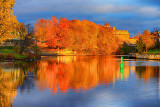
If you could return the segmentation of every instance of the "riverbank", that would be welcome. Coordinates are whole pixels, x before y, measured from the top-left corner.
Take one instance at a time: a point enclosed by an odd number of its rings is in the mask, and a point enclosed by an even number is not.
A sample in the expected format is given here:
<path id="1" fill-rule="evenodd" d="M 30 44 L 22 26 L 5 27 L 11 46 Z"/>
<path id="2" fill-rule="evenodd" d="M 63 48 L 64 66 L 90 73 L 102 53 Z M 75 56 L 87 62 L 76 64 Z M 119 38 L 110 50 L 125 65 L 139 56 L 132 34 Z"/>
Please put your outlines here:
<path id="1" fill-rule="evenodd" d="M 2 61 L 6 61 L 11 60 L 12 61 L 17 60 L 32 61 L 38 60 L 41 59 L 41 56 L 38 54 L 30 52 L 24 52 L 20 53 L 19 50 L 17 53 L 17 48 L 16 50 L 14 46 L 3 46 L 5 47 L 0 47 L 0 60 Z"/>
<path id="2" fill-rule="evenodd" d="M 34 61 L 42 59 L 41 58 L 41 56 L 37 55 L 39 56 L 33 55 L 28 56 L 17 54 L 4 54 L 0 53 L 0 61 L 13 61 L 17 60 L 28 61 Z"/>
<path id="3" fill-rule="evenodd" d="M 129 54 L 130 59 L 131 58 L 142 59 L 153 59 L 160 60 L 160 54 L 152 54 L 154 53 L 150 54 L 140 54 L 137 53 L 133 54 Z"/>

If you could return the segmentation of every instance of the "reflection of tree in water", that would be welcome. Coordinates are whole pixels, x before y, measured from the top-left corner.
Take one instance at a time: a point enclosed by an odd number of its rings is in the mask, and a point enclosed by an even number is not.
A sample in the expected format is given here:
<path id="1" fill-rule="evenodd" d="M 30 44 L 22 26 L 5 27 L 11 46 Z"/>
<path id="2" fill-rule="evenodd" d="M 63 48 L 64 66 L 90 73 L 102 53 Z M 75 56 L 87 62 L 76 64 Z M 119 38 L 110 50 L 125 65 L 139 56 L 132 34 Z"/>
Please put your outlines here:
<path id="1" fill-rule="evenodd" d="M 32 72 L 27 72 L 27 74 L 25 75 L 23 84 L 19 85 L 19 88 L 21 92 L 25 91 L 25 90 L 29 92 L 30 90 L 34 88 L 34 77 L 35 77 Z"/>
<path id="2" fill-rule="evenodd" d="M 143 75 L 146 71 L 146 66 L 136 66 L 136 72 L 139 78 L 143 78 Z"/>
<path id="3" fill-rule="evenodd" d="M 80 91 L 85 91 L 93 88 L 100 84 L 104 84 L 108 85 L 116 80 L 121 78 L 121 75 L 119 71 L 120 69 L 120 62 L 117 62 L 113 56 L 61 56 L 57 58 L 51 58 L 47 60 L 41 60 L 40 64 L 40 68 L 37 72 L 37 76 L 38 80 L 36 81 L 36 85 L 42 90 L 46 89 L 47 88 L 51 89 L 53 94 L 57 93 L 57 89 L 58 90 L 62 93 L 66 93 L 69 89 L 72 89 L 77 91 L 82 90 Z M 128 78 L 129 73 L 129 69 L 125 68 L 124 69 L 124 79 Z"/>
<path id="4" fill-rule="evenodd" d="M 21 82 L 22 84 L 23 77 L 25 76 L 21 75 L 20 74 L 20 70 L 18 69 L 14 69 L 14 71 L 8 71 L 1 68 L 0 71 L 0 106 L 5 107 L 7 107 L 11 106 L 11 102 L 12 103 L 14 98 L 16 98 L 17 91 L 16 89 Z"/>
<path id="5" fill-rule="evenodd" d="M 32 72 L 32 74 L 36 74 L 36 69 L 38 68 L 34 66 L 38 63 L 34 64 L 36 63 L 30 63 L 30 64 L 23 62 L 13 62 L 15 63 L 11 62 L 10 63 L 6 62 L 1 62 L 0 65 L 0 107 L 7 107 L 12 106 L 13 100 L 15 98 L 16 98 L 17 91 L 17 87 L 20 85 L 24 85 L 22 84 L 26 83 L 26 75 L 28 71 Z M 28 82 L 28 79 L 27 80 Z"/>
<path id="6" fill-rule="evenodd" d="M 28 63 L 27 62 L 25 66 L 21 66 L 22 69 L 23 67 L 23 71 L 22 71 L 25 75 L 23 84 L 20 84 L 18 88 L 19 88 L 21 92 L 25 91 L 29 91 L 28 92 L 32 89 L 33 89 L 35 85 L 34 86 L 34 81 L 36 77 L 37 70 L 40 68 L 38 68 L 39 66 L 39 62 L 38 61 L 36 62 L 32 62 Z"/>
<path id="7" fill-rule="evenodd" d="M 145 79 L 143 80 L 147 82 L 149 79 L 153 78 L 158 80 L 159 76 L 159 66 L 137 66 L 136 68 L 136 72 L 137 76 L 141 79 L 141 78 Z"/>

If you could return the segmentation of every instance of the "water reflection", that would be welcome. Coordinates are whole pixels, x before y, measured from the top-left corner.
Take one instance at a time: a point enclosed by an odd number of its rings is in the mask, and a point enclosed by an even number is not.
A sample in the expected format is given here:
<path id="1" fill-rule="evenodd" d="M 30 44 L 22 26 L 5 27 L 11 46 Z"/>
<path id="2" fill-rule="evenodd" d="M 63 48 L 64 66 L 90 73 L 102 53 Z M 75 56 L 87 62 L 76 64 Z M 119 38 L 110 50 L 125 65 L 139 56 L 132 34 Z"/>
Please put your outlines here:
<path id="1" fill-rule="evenodd" d="M 103 84 L 110 85 L 108 84 L 113 83 L 117 80 L 119 80 L 123 78 L 127 81 L 129 74 L 129 65 L 124 67 L 124 71 L 123 75 L 120 71 L 120 61 L 116 61 L 118 60 L 112 56 L 58 56 L 60 57 L 43 60 L 40 62 L 41 66 L 39 70 L 37 72 L 37 78 L 38 76 L 37 85 L 38 87 L 43 90 L 44 89 L 49 88 L 51 89 L 53 94 L 57 93 L 58 88 L 61 93 L 66 93 L 69 89 L 73 89 L 76 91 L 85 91 L 93 88 L 97 86 L 98 85 Z M 126 66 L 128 64 L 124 62 Z"/>
<path id="2" fill-rule="evenodd" d="M 120 65 L 121 61 L 120 59 L 113 56 L 59 56 L 57 57 L 44 57 L 41 61 L 33 62 L 1 62 L 0 65 L 0 106 L 5 107 L 12 106 L 13 102 L 16 98 L 19 91 L 23 96 L 24 92 L 29 92 L 35 90 L 51 90 L 53 95 L 55 95 L 58 93 L 62 93 L 65 95 L 70 91 L 68 90 L 74 91 L 80 93 L 87 92 L 93 89 L 98 86 L 105 86 L 107 87 L 112 84 L 116 87 L 117 91 L 123 87 L 116 86 L 116 82 L 121 81 L 121 84 L 125 83 L 125 82 L 130 84 L 134 83 L 138 80 L 144 82 L 144 84 L 148 83 L 156 85 L 160 94 L 160 71 L 159 62 L 143 61 L 132 61 L 124 58 L 123 66 L 124 65 L 123 69 L 120 69 Z M 128 80 L 132 77 L 132 81 Z M 148 88 L 152 89 L 152 85 Z M 127 87 L 132 87 L 128 85 Z M 154 66 L 151 65 L 154 63 Z"/>
<path id="3" fill-rule="evenodd" d="M 12 105 L 13 101 L 13 99 L 16 99 L 17 92 L 17 88 L 22 85 L 23 86 L 25 82 L 26 78 L 26 77 L 27 71 L 28 73 L 31 69 L 35 69 L 35 66 L 29 66 L 34 64 L 32 63 L 30 64 L 22 62 L 15 62 L 17 63 L 9 62 L 1 62 L 0 65 L 0 106 L 3 107 L 8 107 Z M 33 73 L 36 72 L 32 70 L 31 72 Z"/>

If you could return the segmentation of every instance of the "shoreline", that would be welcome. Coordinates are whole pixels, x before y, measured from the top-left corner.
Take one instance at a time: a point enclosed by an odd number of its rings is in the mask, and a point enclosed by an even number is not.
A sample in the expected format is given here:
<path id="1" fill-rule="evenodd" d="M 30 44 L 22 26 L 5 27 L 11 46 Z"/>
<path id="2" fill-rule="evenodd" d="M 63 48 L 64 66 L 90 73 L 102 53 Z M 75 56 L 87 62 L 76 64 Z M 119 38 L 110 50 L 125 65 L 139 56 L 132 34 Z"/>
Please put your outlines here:
<path id="1" fill-rule="evenodd" d="M 142 59 L 149 59 L 160 60 L 160 54 L 141 54 L 135 53 L 137 54 L 129 54 L 129 58 Z"/>

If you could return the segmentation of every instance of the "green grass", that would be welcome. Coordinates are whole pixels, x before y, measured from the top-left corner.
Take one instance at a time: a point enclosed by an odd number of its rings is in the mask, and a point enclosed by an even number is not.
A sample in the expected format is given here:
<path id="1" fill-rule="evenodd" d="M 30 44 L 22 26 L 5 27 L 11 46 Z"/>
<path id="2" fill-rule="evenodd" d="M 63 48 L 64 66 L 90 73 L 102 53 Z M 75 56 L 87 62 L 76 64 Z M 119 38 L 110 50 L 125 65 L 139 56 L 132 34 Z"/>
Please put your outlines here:
<path id="1" fill-rule="evenodd" d="M 14 49 L 11 48 L 13 47 L 4 47 L 0 49 L 0 53 L 4 55 L 9 55 L 9 54 L 13 55 L 15 59 L 25 59 L 26 57 L 26 56 L 18 54 L 19 53 L 15 53 Z"/>
<path id="2" fill-rule="evenodd" d="M 7 54 L 14 53 L 14 50 L 12 49 L 0 49 L 0 53 L 6 53 Z"/>
<path id="3" fill-rule="evenodd" d="M 152 53 L 160 54 L 160 49 L 155 49 L 157 50 L 149 50 L 146 52 L 151 54 Z"/>
<path id="4" fill-rule="evenodd" d="M 14 49 L 14 46 L 3 46 L 1 47 L 0 48 L 1 49 Z"/>
<path id="5" fill-rule="evenodd" d="M 22 59 L 26 58 L 26 56 L 18 54 L 13 54 L 16 59 Z"/>

